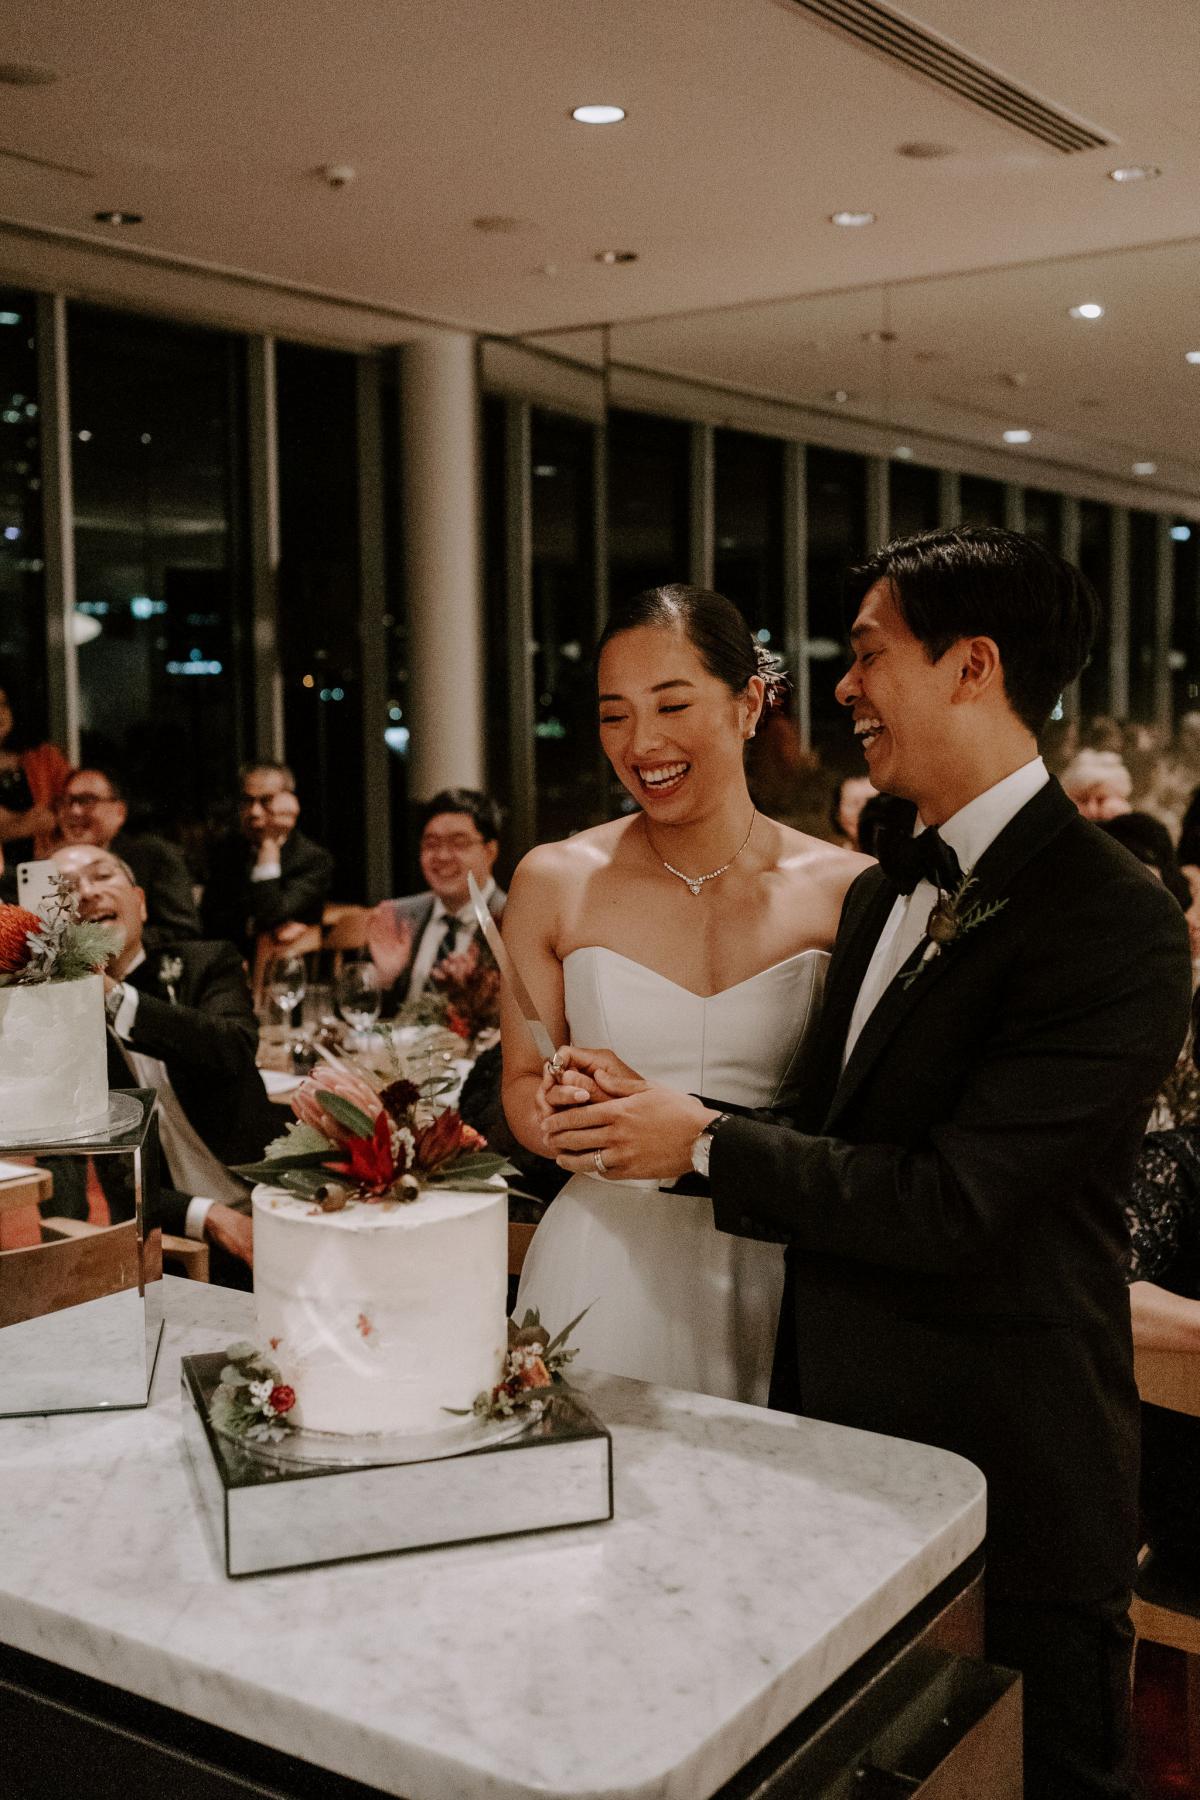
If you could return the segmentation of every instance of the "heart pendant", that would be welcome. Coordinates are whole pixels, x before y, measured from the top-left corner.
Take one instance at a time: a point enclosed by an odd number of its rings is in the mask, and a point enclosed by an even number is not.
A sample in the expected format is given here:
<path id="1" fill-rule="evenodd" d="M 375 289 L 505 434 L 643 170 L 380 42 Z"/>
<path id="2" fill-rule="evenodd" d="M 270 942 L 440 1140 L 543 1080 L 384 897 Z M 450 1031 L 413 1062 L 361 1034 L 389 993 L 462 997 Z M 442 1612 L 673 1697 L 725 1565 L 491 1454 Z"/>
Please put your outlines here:
<path id="1" fill-rule="evenodd" d="M 687 884 L 693 896 L 699 896 L 702 884 L 698 881 L 689 881 Z"/>

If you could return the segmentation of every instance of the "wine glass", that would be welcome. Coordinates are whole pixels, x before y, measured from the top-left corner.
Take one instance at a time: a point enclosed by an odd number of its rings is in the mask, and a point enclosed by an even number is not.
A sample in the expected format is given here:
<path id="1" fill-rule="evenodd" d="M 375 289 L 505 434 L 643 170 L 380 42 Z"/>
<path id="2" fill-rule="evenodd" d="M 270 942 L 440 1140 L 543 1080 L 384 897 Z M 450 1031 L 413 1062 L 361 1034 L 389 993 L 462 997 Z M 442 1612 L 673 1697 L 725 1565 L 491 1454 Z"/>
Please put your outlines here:
<path id="1" fill-rule="evenodd" d="M 273 1003 L 285 1017 L 285 1039 L 291 1040 L 291 1017 L 294 1010 L 303 1000 L 307 984 L 305 963 L 301 956 L 282 956 L 274 959 L 270 967 L 267 984 L 267 992 Z"/>
<path id="2" fill-rule="evenodd" d="M 382 994 L 377 970 L 371 959 L 348 963 L 336 979 L 335 998 L 339 1013 L 357 1035 L 365 1034 L 378 1020 L 382 1003 Z"/>

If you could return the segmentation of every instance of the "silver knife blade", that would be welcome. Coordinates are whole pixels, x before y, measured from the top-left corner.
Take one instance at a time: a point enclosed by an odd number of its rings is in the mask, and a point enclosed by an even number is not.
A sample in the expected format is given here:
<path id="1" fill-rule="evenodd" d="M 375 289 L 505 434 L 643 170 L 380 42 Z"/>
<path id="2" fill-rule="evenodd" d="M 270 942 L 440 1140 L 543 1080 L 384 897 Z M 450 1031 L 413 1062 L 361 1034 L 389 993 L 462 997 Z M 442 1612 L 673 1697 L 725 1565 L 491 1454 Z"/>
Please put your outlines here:
<path id="1" fill-rule="evenodd" d="M 539 1055 L 545 1062 L 554 1059 L 556 1047 L 520 975 L 485 902 L 480 888 L 473 873 L 469 873 L 469 892 L 477 921 L 501 972 L 502 979 L 507 981 Z"/>

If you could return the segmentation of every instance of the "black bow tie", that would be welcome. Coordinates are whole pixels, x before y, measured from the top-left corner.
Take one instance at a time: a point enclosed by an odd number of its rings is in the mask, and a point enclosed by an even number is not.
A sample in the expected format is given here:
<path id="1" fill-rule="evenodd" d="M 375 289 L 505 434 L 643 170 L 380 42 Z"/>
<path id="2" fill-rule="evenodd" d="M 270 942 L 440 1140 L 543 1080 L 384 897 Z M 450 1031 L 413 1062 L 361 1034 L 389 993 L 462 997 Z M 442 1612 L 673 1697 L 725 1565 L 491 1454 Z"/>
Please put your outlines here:
<path id="1" fill-rule="evenodd" d="M 927 880 L 942 892 L 953 893 L 961 883 L 962 873 L 956 853 L 934 827 L 924 830 L 915 836 L 896 833 L 881 833 L 876 849 L 881 868 L 903 895 L 911 895 L 921 880 Z"/>

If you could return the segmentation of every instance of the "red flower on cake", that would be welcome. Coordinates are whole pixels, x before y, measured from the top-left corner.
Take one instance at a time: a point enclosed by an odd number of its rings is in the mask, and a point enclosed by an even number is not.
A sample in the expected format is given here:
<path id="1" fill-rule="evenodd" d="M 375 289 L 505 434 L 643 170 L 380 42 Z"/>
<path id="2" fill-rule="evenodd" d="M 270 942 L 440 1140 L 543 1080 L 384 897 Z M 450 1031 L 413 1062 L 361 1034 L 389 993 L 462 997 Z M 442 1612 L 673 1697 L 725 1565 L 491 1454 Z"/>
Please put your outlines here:
<path id="1" fill-rule="evenodd" d="M 457 1111 L 450 1109 L 441 1113 L 430 1123 L 415 1132 L 415 1167 L 426 1174 L 431 1174 L 463 1153 L 484 1150 L 487 1141 L 460 1117 Z"/>
<path id="2" fill-rule="evenodd" d="M 369 1318 L 364 1313 L 359 1313 L 355 1327 L 366 1341 L 374 1332 L 375 1328 Z"/>
<path id="3" fill-rule="evenodd" d="M 284 1384 L 278 1384 L 271 1389 L 267 1404 L 270 1411 L 276 1415 L 282 1415 L 292 1410 L 296 1403 L 296 1396 L 292 1387 Z"/>
<path id="4" fill-rule="evenodd" d="M 364 1186 L 368 1194 L 386 1192 L 396 1178 L 398 1171 L 391 1140 L 392 1122 L 381 1107 L 375 1120 L 373 1135 L 369 1138 L 353 1137 L 341 1132 L 342 1144 L 347 1160 L 340 1163 L 331 1163 L 324 1166 Z"/>
<path id="5" fill-rule="evenodd" d="M 383 1114 L 383 1106 L 379 1095 L 364 1078 L 344 1065 L 322 1064 L 306 1077 L 292 1099 L 292 1109 L 298 1119 L 319 1131 L 333 1143 L 348 1146 L 357 1141 L 349 1130 L 332 1117 L 320 1102 L 318 1095 L 323 1092 L 336 1095 L 359 1109 L 377 1126 Z"/>
<path id="6" fill-rule="evenodd" d="M 0 906 L 0 972 L 14 974 L 24 968 L 31 955 L 31 948 L 28 942 L 28 933 L 42 934 L 43 922 L 36 914 L 20 906 L 4 904 Z"/>

